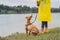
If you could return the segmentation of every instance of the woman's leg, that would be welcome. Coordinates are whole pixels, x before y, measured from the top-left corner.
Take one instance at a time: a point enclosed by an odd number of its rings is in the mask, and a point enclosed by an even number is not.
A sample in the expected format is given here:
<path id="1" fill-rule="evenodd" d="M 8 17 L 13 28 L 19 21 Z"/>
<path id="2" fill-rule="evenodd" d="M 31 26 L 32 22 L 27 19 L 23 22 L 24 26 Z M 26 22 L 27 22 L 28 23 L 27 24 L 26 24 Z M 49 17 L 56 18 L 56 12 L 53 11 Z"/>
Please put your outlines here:
<path id="1" fill-rule="evenodd" d="M 48 32 L 48 22 L 46 21 L 42 21 L 42 26 L 41 27 L 42 29 L 40 30 L 44 33 L 45 32 Z M 44 27 L 45 27 L 45 31 L 44 32 Z"/>

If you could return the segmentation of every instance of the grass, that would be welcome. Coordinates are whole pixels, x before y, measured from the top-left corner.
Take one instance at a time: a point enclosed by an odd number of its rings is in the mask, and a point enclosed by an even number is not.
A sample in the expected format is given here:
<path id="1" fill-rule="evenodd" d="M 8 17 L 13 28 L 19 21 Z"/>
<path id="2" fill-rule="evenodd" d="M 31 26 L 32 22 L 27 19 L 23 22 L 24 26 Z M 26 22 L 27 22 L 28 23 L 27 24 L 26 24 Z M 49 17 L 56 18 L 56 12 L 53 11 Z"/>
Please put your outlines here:
<path id="1" fill-rule="evenodd" d="M 60 28 L 53 28 L 48 30 L 50 31 L 47 33 L 42 34 L 38 36 L 35 36 L 31 35 L 27 37 L 25 33 L 17 33 L 4 37 L 0 37 L 0 40 L 60 40 Z"/>

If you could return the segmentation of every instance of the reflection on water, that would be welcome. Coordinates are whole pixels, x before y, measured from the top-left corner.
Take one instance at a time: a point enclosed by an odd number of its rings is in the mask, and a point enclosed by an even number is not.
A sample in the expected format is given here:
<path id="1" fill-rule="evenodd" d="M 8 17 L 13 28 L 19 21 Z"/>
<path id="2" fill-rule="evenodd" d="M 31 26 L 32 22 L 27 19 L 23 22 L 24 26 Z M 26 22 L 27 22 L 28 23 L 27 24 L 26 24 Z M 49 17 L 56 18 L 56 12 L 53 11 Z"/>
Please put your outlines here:
<path id="1" fill-rule="evenodd" d="M 4 14 L 0 15 L 0 36 L 4 36 L 8 35 L 12 33 L 19 32 L 25 32 L 25 20 L 26 22 L 25 18 L 27 15 L 31 15 L 29 14 Z M 51 22 L 47 25 L 49 25 L 49 28 L 60 27 L 60 14 L 58 13 L 56 14 L 52 14 L 52 22 Z M 37 20 L 35 20 L 37 21 L 33 24 L 40 28 L 41 24 L 41 22 Z M 37 14 L 33 14 L 33 17 L 31 21 L 34 21 L 34 19 L 36 15 Z"/>

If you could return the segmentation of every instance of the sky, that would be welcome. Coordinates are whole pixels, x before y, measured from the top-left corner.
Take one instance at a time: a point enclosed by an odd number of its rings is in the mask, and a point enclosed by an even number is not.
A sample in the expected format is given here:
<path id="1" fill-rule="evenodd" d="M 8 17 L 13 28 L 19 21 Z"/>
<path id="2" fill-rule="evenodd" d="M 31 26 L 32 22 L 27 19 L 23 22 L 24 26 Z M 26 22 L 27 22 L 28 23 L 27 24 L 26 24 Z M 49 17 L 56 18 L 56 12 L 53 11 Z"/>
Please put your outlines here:
<path id="1" fill-rule="evenodd" d="M 22 5 L 26 5 L 32 7 L 36 7 L 36 0 L 0 0 L 0 4 L 8 5 L 9 6 L 13 6 Z M 55 8 L 59 8 L 60 4 L 60 0 L 51 0 L 51 7 Z"/>

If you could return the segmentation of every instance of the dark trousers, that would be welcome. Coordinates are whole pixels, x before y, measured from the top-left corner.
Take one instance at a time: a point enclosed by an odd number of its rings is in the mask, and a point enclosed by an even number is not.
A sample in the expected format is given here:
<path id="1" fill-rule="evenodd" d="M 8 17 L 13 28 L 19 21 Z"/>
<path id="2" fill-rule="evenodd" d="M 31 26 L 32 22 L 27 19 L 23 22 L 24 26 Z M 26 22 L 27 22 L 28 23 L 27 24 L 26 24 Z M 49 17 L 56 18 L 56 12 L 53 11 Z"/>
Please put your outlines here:
<path id="1" fill-rule="evenodd" d="M 47 28 L 48 26 L 48 22 L 46 21 L 42 21 L 42 26 L 40 27 L 45 28 L 43 27 Z"/>

